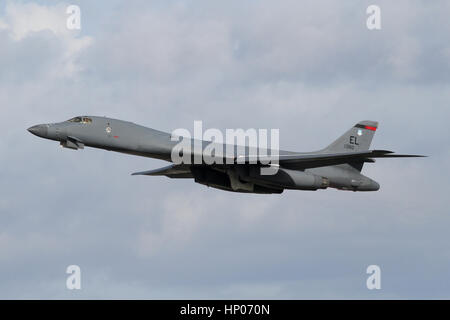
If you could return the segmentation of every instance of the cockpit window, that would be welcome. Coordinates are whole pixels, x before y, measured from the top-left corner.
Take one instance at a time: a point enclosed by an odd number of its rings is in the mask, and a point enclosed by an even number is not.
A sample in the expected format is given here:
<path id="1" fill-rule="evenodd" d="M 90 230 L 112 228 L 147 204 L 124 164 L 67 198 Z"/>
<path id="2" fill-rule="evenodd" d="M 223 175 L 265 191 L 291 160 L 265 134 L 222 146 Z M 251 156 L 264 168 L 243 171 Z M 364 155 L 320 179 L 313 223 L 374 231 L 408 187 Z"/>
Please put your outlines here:
<path id="1" fill-rule="evenodd" d="M 67 121 L 71 122 L 87 124 L 91 124 L 92 123 L 92 119 L 87 117 L 77 117 L 73 118 Z"/>

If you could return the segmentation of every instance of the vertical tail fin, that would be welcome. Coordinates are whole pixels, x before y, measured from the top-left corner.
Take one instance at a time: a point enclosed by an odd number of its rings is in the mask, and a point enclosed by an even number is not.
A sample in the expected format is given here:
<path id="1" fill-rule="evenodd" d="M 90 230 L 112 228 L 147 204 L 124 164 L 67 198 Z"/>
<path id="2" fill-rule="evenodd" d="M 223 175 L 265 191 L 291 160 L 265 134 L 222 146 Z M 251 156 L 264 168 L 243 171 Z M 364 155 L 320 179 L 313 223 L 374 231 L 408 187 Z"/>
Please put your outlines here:
<path id="1" fill-rule="evenodd" d="M 374 121 L 369 121 L 361 121 L 359 122 L 327 147 L 320 151 L 326 153 L 337 153 L 341 152 L 362 151 L 369 150 L 371 142 L 376 131 L 378 126 L 378 122 Z M 364 162 L 359 162 L 357 163 L 348 163 L 357 170 L 361 171 Z"/>
<path id="2" fill-rule="evenodd" d="M 378 122 L 372 121 L 360 121 L 354 126 L 322 151 L 327 153 L 336 152 L 362 151 L 369 150 L 371 142 L 378 126 Z"/>

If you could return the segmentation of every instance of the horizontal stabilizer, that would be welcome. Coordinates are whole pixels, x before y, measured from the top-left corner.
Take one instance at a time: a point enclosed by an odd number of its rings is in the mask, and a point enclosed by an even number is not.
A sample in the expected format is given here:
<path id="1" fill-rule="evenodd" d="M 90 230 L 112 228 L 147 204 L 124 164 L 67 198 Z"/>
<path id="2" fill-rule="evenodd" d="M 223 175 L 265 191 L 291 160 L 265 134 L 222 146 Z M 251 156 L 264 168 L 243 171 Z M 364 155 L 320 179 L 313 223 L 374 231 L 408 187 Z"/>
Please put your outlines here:
<path id="1" fill-rule="evenodd" d="M 384 154 L 386 155 L 381 155 L 373 157 L 374 158 L 388 158 L 405 157 L 428 157 L 424 155 L 419 155 L 401 154 Z"/>
<path id="2" fill-rule="evenodd" d="M 278 157 L 268 156 L 259 157 L 257 156 L 250 156 L 245 158 L 246 162 L 252 162 L 259 161 L 263 163 L 267 163 L 270 161 L 277 161 L 282 167 L 294 169 L 303 169 L 327 166 L 342 164 L 358 161 L 363 162 L 373 162 L 372 158 L 418 157 L 425 157 L 421 155 L 393 154 L 395 153 L 393 151 L 383 150 L 368 150 L 366 151 L 333 153 L 298 154 L 293 154 L 279 155 Z"/>

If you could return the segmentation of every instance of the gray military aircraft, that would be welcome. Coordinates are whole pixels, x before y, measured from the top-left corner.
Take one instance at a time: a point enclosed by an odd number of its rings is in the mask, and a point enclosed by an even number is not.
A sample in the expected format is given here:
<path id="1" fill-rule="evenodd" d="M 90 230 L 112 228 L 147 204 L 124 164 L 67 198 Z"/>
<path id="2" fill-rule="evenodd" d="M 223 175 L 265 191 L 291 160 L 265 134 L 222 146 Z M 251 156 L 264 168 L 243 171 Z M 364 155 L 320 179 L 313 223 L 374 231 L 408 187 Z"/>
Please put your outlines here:
<path id="1" fill-rule="evenodd" d="M 164 176 L 171 178 L 192 178 L 198 183 L 227 191 L 265 194 L 282 193 L 284 189 L 313 190 L 332 188 L 355 191 L 376 191 L 380 188 L 378 183 L 360 173 L 364 163 L 374 163 L 376 158 L 413 157 L 423 157 L 419 155 L 404 155 L 385 150 L 368 150 L 378 125 L 376 121 L 361 121 L 324 149 L 314 152 L 303 153 L 279 150 L 271 150 L 266 154 L 277 154 L 277 164 L 268 164 L 255 158 L 259 151 L 246 147 L 245 154 L 219 164 L 208 164 L 204 162 L 197 164 L 180 163 L 154 170 L 133 173 L 133 175 Z M 86 146 L 140 156 L 160 159 L 172 162 L 172 150 L 179 142 L 170 134 L 125 121 L 103 117 L 87 116 L 80 116 L 60 123 L 42 124 L 30 127 L 28 131 L 37 136 L 52 140 L 59 141 L 61 146 L 70 149 L 82 149 Z M 269 175 L 261 173 L 261 168 L 274 165 L 277 169 L 276 174 Z M 211 141 L 201 141 L 201 145 L 204 149 Z M 189 156 L 194 158 L 194 151 Z"/>

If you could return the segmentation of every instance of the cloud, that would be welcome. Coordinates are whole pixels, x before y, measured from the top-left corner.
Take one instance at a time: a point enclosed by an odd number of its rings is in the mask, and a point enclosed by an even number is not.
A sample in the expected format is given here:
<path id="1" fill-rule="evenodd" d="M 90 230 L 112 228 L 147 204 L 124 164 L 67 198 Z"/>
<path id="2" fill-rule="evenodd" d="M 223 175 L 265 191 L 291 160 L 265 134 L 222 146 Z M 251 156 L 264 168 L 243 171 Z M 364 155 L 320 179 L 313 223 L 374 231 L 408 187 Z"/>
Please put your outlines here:
<path id="1" fill-rule="evenodd" d="M 61 3 L 51 6 L 44 6 L 33 3 L 23 3 L 7 2 L 4 15 L 0 20 L 0 31 L 3 31 L 12 41 L 11 46 L 20 48 L 19 52 L 28 51 L 29 59 L 34 59 L 38 61 L 46 58 L 38 55 L 42 52 L 46 52 L 47 47 L 58 45 L 59 52 L 57 57 L 49 55 L 52 61 L 52 65 L 45 68 L 46 72 L 53 77 L 71 77 L 80 69 L 76 62 L 81 52 L 92 45 L 93 39 L 88 36 L 79 36 L 76 31 L 70 30 L 67 27 L 66 21 L 68 17 L 65 13 L 68 6 Z M 40 44 L 39 48 L 34 47 L 29 48 L 23 42 L 32 42 L 36 36 L 39 40 Z"/>
<path id="2" fill-rule="evenodd" d="M 371 3 L 322 1 L 245 2 L 124 2 L 80 1 L 83 29 L 78 32 L 66 30 L 66 4 L 59 3 L 8 2 L 0 19 L 0 105 L 5 114 L 0 149 L 0 263 L 1 298 L 444 298 L 450 295 L 445 285 L 450 255 L 447 212 L 448 150 L 449 53 L 445 37 L 449 30 L 445 14 L 446 2 L 432 3 L 417 1 L 379 2 L 382 10 L 382 31 L 367 31 L 365 8 Z M 381 121 L 372 147 L 430 155 L 424 159 L 393 159 L 365 165 L 363 173 L 380 182 L 381 190 L 375 193 L 356 193 L 331 190 L 313 192 L 287 191 L 280 195 L 250 195 L 221 192 L 190 181 L 130 176 L 131 172 L 163 166 L 160 161 L 97 150 L 70 151 L 30 135 L 25 129 L 33 124 L 63 120 L 79 114 L 106 115 L 165 130 L 192 126 L 193 120 L 203 119 L 206 127 L 229 128 L 280 128 L 281 148 L 304 151 L 322 148 L 359 120 L 370 119 Z M 382 267 L 383 288 L 379 293 L 365 290 L 366 266 L 375 263 Z M 77 263 L 82 269 L 83 289 L 79 292 L 65 290 L 66 266 Z"/>

